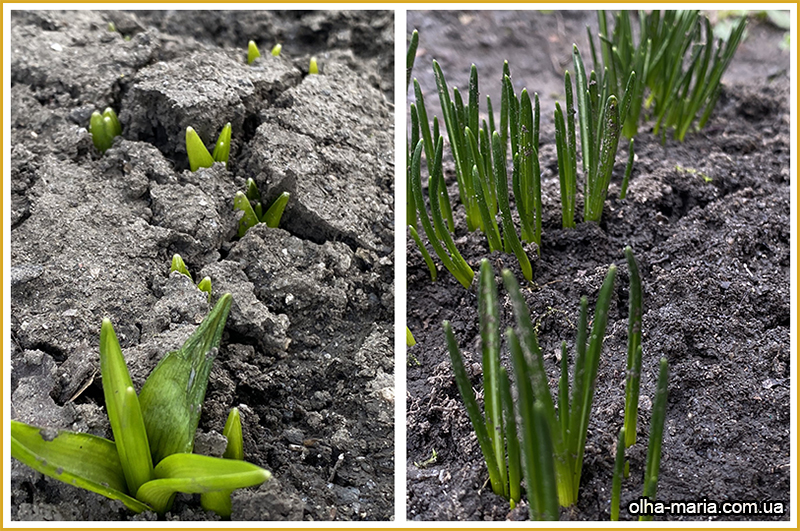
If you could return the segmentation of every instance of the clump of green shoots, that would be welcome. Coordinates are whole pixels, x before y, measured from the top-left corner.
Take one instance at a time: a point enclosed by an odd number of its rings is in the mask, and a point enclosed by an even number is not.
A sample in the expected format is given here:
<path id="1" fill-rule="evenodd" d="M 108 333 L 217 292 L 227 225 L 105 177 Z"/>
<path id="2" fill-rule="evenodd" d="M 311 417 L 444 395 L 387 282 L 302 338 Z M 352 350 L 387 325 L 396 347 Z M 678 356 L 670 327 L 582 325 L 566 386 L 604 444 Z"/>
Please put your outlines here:
<path id="1" fill-rule="evenodd" d="M 234 209 L 244 212 L 239 222 L 238 237 L 243 237 L 247 231 L 258 223 L 264 223 L 271 228 L 275 228 L 279 226 L 281 219 L 289 200 L 290 196 L 289 192 L 284 192 L 278 196 L 276 200 L 264 211 L 260 192 L 255 182 L 252 178 L 248 178 L 245 192 L 238 191 L 234 199 Z"/>
<path id="2" fill-rule="evenodd" d="M 195 130 L 189 126 L 186 130 L 186 149 L 191 172 L 195 172 L 200 168 L 208 168 L 213 166 L 214 162 L 221 162 L 227 164 L 229 158 L 231 137 L 231 124 L 228 122 L 221 131 L 212 154 L 208 152 L 206 147 Z"/>
<path id="3" fill-rule="evenodd" d="M 602 78 L 602 85 L 598 86 L 598 76 L 593 70 L 587 78 L 581 55 L 576 45 L 573 45 L 573 59 L 576 83 L 577 111 L 581 141 L 582 167 L 584 178 L 584 221 L 600 222 L 620 138 L 622 122 L 628 114 L 636 80 L 636 72 L 630 72 L 621 106 L 612 90 L 616 91 L 607 72 Z M 555 109 L 556 138 L 562 206 L 562 225 L 566 228 L 574 227 L 576 186 L 577 178 L 577 154 L 573 102 L 572 82 L 569 73 L 565 73 L 566 109 L 566 126 L 559 102 Z M 634 158 L 629 157 L 629 166 Z"/>
<path id="4" fill-rule="evenodd" d="M 479 291 L 479 314 L 483 356 L 484 389 L 486 418 L 482 417 L 449 322 L 443 324 L 458 386 L 477 436 L 488 468 L 493 491 L 515 502 L 519 499 L 520 455 L 523 461 L 531 519 L 558 519 L 558 505 L 566 507 L 577 503 L 589 419 L 592 405 L 599 362 L 617 266 L 611 266 L 600 290 L 591 332 L 587 335 L 588 303 L 586 297 L 582 297 L 576 347 L 577 353 L 570 396 L 566 343 L 562 343 L 561 374 L 558 389 L 557 411 L 549 387 L 542 355 L 528 309 L 518 283 L 510 271 L 503 270 L 503 281 L 510 298 L 516 325 L 506 331 L 518 394 L 517 413 L 522 420 L 519 440 L 510 391 L 506 391 L 508 378 L 499 361 L 499 322 L 494 271 L 485 259 L 481 265 L 481 281 Z"/>
<path id="5" fill-rule="evenodd" d="M 252 39 L 248 43 L 248 52 L 247 61 L 248 65 L 252 64 L 255 60 L 261 56 L 260 52 L 256 44 Z"/>
<path id="6" fill-rule="evenodd" d="M 170 275 L 174 270 L 186 276 L 191 280 L 192 276 L 189 271 L 184 261 L 180 255 L 176 253 L 173 256 L 170 269 Z M 212 286 L 210 277 L 206 276 L 198 282 L 197 286 L 199 290 L 207 293 L 209 302 L 211 299 Z"/>
<path id="7" fill-rule="evenodd" d="M 620 11 L 614 16 L 615 26 L 613 33 L 609 33 L 605 10 L 598 13 L 603 64 L 608 70 L 612 85 L 620 81 L 632 71 L 637 71 L 639 79 L 634 93 L 631 114 L 625 124 L 624 133 L 629 139 L 636 135 L 641 108 L 651 110 L 655 124 L 652 132 L 664 139 L 668 128 L 674 129 L 674 137 L 682 142 L 693 123 L 697 122 L 696 130 L 702 129 L 710 117 L 719 96 L 721 77 L 729 65 L 744 34 L 746 19 L 742 18 L 732 30 L 726 40 L 719 39 L 714 47 L 714 34 L 710 21 L 697 10 L 654 10 L 648 14 L 639 10 L 639 43 L 634 47 L 629 11 Z M 644 100 L 646 86 L 650 93 Z"/>
<path id="8" fill-rule="evenodd" d="M 91 116 L 89 131 L 91 133 L 93 142 L 95 146 L 101 153 L 105 153 L 111 146 L 115 137 L 121 134 L 122 128 L 117 116 L 112 107 L 107 107 L 102 114 L 98 111 L 94 111 Z"/>
<path id="9" fill-rule="evenodd" d="M 150 510 L 163 514 L 169 510 L 177 492 L 207 494 L 205 506 L 225 516 L 230 516 L 230 490 L 262 484 L 272 476 L 268 471 L 242 460 L 214 458 L 191 453 L 211 368 L 231 306 L 231 294 L 225 294 L 181 349 L 168 353 L 151 373 L 137 397 L 111 321 L 104 318 L 100 335 L 100 365 L 106 407 L 115 441 L 83 433 L 59 431 L 54 435 L 48 430 L 11 420 L 11 452 L 13 457 L 41 473 L 56 479 L 120 501 L 135 513 Z M 229 447 L 241 447 L 241 425 L 228 429 Z"/>

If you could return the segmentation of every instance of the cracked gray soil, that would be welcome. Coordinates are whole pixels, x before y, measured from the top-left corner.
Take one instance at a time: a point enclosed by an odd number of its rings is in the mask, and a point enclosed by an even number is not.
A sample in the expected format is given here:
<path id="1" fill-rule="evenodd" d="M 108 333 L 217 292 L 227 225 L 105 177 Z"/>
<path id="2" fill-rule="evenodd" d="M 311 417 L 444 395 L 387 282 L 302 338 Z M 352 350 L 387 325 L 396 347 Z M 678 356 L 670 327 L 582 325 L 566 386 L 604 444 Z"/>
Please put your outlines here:
<path id="1" fill-rule="evenodd" d="M 187 277 L 168 273 L 172 253 L 181 253 L 195 279 L 211 276 L 215 297 L 229 291 L 235 300 L 210 380 L 195 451 L 219 454 L 221 431 L 230 407 L 239 406 L 243 415 L 245 458 L 273 472 L 274 479 L 258 487 L 234 492 L 233 520 L 388 520 L 394 513 L 393 195 L 394 189 L 393 108 L 385 96 L 393 93 L 393 13 L 385 12 L 13 11 L 11 19 L 11 286 L 11 417 L 31 424 L 111 436 L 104 409 L 98 362 L 100 319 L 108 316 L 114 323 L 137 389 L 164 353 L 181 345 L 209 310 L 210 305 Z M 155 519 L 155 514 L 132 515 L 121 504 L 45 477 L 11 459 L 11 518 L 21 520 L 88 520 Z M 251 176 L 269 201 L 287 190 L 292 196 L 279 229 L 256 226 L 239 240 L 232 198 Z M 234 125 L 230 164 L 188 172 L 183 131 L 191 124 L 209 146 L 226 121 Z M 117 110 L 124 132 L 104 155 L 97 153 L 86 130 L 91 112 L 109 106 Z M 180 495 L 166 519 L 214 519 L 193 496 Z M 249 67 L 245 60 L 248 39 L 256 39 L 264 55 Z M 305 71 L 311 54 L 318 56 L 323 74 L 309 77 Z M 268 54 L 275 41 L 284 43 L 281 58 Z"/>
<path id="2" fill-rule="evenodd" d="M 663 146 L 644 126 L 636 139 L 637 158 L 627 200 L 617 199 L 627 150 L 620 152 L 601 224 L 579 223 L 575 230 L 562 230 L 552 114 L 556 98 L 563 101 L 563 73 L 573 39 L 587 51 L 585 24 L 597 25 L 594 12 L 409 12 L 407 31 L 420 30 L 420 44 L 414 72 L 427 96 L 428 115 L 440 114 L 430 62 L 438 59 L 450 86 L 466 87 L 471 61 L 478 65 L 483 93 L 496 97 L 503 60 L 508 58 L 516 89 L 527 88 L 540 94 L 544 215 L 541 258 L 534 263 L 534 283 L 525 290 L 554 389 L 562 339 L 573 353 L 579 301 L 586 294 L 592 308 L 609 263 L 619 267 L 600 366 L 577 507 L 562 511 L 562 520 L 608 520 L 616 434 L 622 425 L 627 331 L 628 274 L 622 250 L 630 244 L 638 259 L 644 287 L 643 343 L 644 355 L 638 442 L 629 450 L 631 477 L 623 482 L 621 519 L 630 519 L 625 505 L 641 495 L 643 466 L 659 357 L 667 356 L 671 373 L 658 495 L 660 500 L 773 500 L 787 504 L 784 515 L 764 515 L 759 519 L 787 519 L 790 496 L 790 214 L 789 53 L 778 48 L 784 32 L 763 23 L 752 23 L 725 78 L 725 88 L 710 122 L 702 132 L 688 135 L 684 144 L 668 139 Z M 477 392 L 482 392 L 476 289 L 466 290 L 443 268 L 434 284 L 413 241 L 409 239 L 407 323 L 419 343 L 409 351 L 407 411 L 407 516 L 409 520 L 526 520 L 526 501 L 513 510 L 486 485 L 488 474 L 453 378 L 440 322 L 450 319 Z M 503 266 L 523 278 L 512 255 L 491 254 L 484 236 L 468 233 L 459 207 L 455 242 L 474 270 L 488 256 L 498 275 Z M 501 329 L 509 324 L 511 312 L 501 287 Z M 436 450 L 436 463 L 417 467 Z M 457 202 L 457 188 L 450 184 L 451 201 Z M 446 177 L 455 181 L 451 161 Z M 503 346 L 503 363 L 509 363 Z"/>

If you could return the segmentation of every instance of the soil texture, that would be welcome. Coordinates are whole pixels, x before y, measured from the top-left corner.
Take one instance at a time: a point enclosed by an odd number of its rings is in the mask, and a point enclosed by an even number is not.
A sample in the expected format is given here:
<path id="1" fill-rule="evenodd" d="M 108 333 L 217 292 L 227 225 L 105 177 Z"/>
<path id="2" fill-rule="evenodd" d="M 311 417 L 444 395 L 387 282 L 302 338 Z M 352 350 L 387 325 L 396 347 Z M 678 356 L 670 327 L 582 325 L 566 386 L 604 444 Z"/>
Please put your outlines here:
<path id="1" fill-rule="evenodd" d="M 394 21 L 392 12 L 14 11 L 11 20 L 11 286 L 11 418 L 33 424 L 112 437 L 104 406 L 98 355 L 100 324 L 105 316 L 113 321 L 137 390 L 163 354 L 182 345 L 222 293 L 233 293 L 233 305 L 210 380 L 194 451 L 218 456 L 225 449 L 220 435 L 230 407 L 238 406 L 243 417 L 245 459 L 273 472 L 273 479 L 256 488 L 237 490 L 232 496 L 234 520 L 389 520 L 394 514 L 393 196 L 394 192 L 393 107 L 385 97 L 393 92 Z M 157 519 L 151 512 L 135 516 L 118 503 L 43 476 L 7 456 L 11 469 L 11 518 L 21 520 L 94 520 Z M 292 195 L 279 229 L 259 224 L 238 239 L 233 197 L 252 176 L 268 202 L 287 190 Z M 229 163 L 189 172 L 183 134 L 190 125 L 210 147 L 227 121 L 234 129 Z M 98 153 L 87 130 L 91 113 L 109 106 L 116 110 L 124 130 L 105 154 Z M 197 496 L 179 495 L 166 520 L 217 519 L 201 509 Z M 168 270 L 174 252 L 182 255 L 196 281 Z M 253 38 L 263 53 L 251 66 L 246 63 L 247 42 Z M 194 285 L 205 275 L 213 281 L 212 301 Z M 321 75 L 306 75 L 311 54 L 318 58 Z M 268 53 L 277 41 L 284 45 L 280 58 Z"/>
<path id="2" fill-rule="evenodd" d="M 626 505 L 640 496 L 658 362 L 663 355 L 670 363 L 670 382 L 658 493 L 658 500 L 775 501 L 784 503 L 783 514 L 695 516 L 670 515 L 664 519 L 788 519 L 790 492 L 790 162 L 789 53 L 778 48 L 784 32 L 753 20 L 728 72 L 715 113 L 703 131 L 689 134 L 683 144 L 668 138 L 663 145 L 644 124 L 636 139 L 636 160 L 627 199 L 618 199 L 627 149 L 620 149 L 601 223 L 580 223 L 572 230 L 562 230 L 553 119 L 554 100 L 564 101 L 563 71 L 570 66 L 571 43 L 587 51 L 586 23 L 596 28 L 595 12 L 409 12 L 407 30 L 421 32 L 415 74 L 425 91 L 430 116 L 439 113 L 430 61 L 437 58 L 451 86 L 466 89 L 471 62 L 478 64 L 482 93 L 498 99 L 502 60 L 509 60 L 515 88 L 538 92 L 542 101 L 540 156 L 544 207 L 541 255 L 534 263 L 534 281 L 523 289 L 539 338 L 552 388 L 556 389 L 561 342 L 566 340 L 572 369 L 579 301 L 585 294 L 592 313 L 598 292 L 610 263 L 619 267 L 589 427 L 578 505 L 561 511 L 562 520 L 608 520 L 615 444 L 623 419 L 628 307 L 628 271 L 622 249 L 630 244 L 638 260 L 644 291 L 643 344 L 644 356 L 637 443 L 629 449 L 630 477 L 623 482 L 621 519 L 632 519 Z M 441 324 L 444 319 L 451 321 L 476 392 L 482 394 L 476 284 L 467 291 L 439 264 L 439 280 L 432 282 L 418 249 L 409 238 L 407 322 L 418 343 L 409 349 L 407 409 L 407 515 L 409 520 L 520 520 L 528 518 L 527 501 L 510 511 L 508 502 L 492 493 L 482 455 L 454 381 Z M 523 278 L 513 254 L 489 253 L 485 236 L 467 232 L 462 207 L 456 208 L 456 244 L 474 270 L 488 257 L 498 277 L 502 268 L 510 268 L 519 280 Z M 500 287 L 501 331 L 513 318 L 506 292 Z M 458 202 L 452 158 L 444 165 L 452 202 Z M 506 345 L 502 345 L 502 363 L 510 367 Z M 580 190 L 577 218 L 583 219 Z M 535 246 L 527 247 L 530 258 L 536 258 Z"/>

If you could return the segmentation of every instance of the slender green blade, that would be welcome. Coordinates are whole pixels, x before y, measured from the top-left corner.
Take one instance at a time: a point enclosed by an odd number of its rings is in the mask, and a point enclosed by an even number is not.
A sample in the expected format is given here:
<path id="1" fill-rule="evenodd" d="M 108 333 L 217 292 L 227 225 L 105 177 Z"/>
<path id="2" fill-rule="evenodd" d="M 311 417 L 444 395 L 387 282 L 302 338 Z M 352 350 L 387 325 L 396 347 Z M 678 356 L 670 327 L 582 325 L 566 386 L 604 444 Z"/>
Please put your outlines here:
<path id="1" fill-rule="evenodd" d="M 505 452 L 501 390 L 499 316 L 497 287 L 495 281 L 494 271 L 487 259 L 481 260 L 478 298 L 479 318 L 482 352 L 482 363 L 484 374 L 484 403 L 487 431 L 491 439 L 502 483 L 506 486 Z"/>
<path id="2" fill-rule="evenodd" d="M 229 158 L 231 137 L 232 128 L 230 122 L 228 122 L 221 131 L 212 154 L 213 161 L 222 162 L 227 164 Z"/>
<path id="3" fill-rule="evenodd" d="M 227 491 L 259 485 L 272 477 L 270 472 L 255 465 L 244 461 L 218 458 L 188 453 L 177 453 L 167 457 L 156 466 L 155 471 L 156 479 L 144 484 L 138 492 L 139 499 L 146 502 L 153 507 L 156 512 L 163 513 L 168 510 L 177 492 L 193 494 L 220 491 Z"/>
<path id="4" fill-rule="evenodd" d="M 248 178 L 246 184 L 246 188 L 245 195 L 249 201 L 260 201 L 261 197 L 260 192 L 256 183 L 252 178 Z"/>
<path id="5" fill-rule="evenodd" d="M 646 463 L 645 482 L 643 496 L 648 497 L 651 501 L 655 499 L 661 459 L 661 449 L 663 441 L 663 432 L 667 402 L 669 372 L 667 359 L 661 357 L 656 396 L 654 401 Z M 652 520 L 652 516 L 641 516 L 640 520 Z"/>
<path id="6" fill-rule="evenodd" d="M 493 491 L 500 496 L 504 496 L 504 486 L 494 454 L 492 442 L 486 430 L 486 426 L 465 368 L 463 360 L 449 321 L 444 321 L 443 326 L 457 386 L 464 402 L 470 420 L 476 435 L 487 466 Z"/>
<path id="7" fill-rule="evenodd" d="M 238 191 L 234 199 L 234 210 L 241 210 L 243 214 L 239 222 L 238 235 L 242 239 L 248 230 L 259 222 L 259 220 L 250 202 L 243 192 Z"/>
<path id="8" fill-rule="evenodd" d="M 148 442 L 140 407 L 119 343 L 110 320 L 103 319 L 100 336 L 100 368 L 106 407 L 120 461 L 126 480 L 129 492 L 135 495 L 140 485 L 152 479 L 153 471 L 152 460 L 147 450 Z"/>
<path id="9" fill-rule="evenodd" d="M 406 60 L 406 69 L 407 91 L 411 80 L 412 73 L 419 41 L 419 35 L 417 30 L 415 29 L 412 33 L 407 51 Z"/>
<path id="10" fill-rule="evenodd" d="M 613 263 L 610 267 L 599 293 L 588 348 L 586 353 L 583 384 L 580 389 L 581 393 L 573 403 L 571 413 L 572 419 L 571 426 L 573 427 L 571 436 L 577 438 L 574 467 L 573 485 L 575 498 L 577 497 L 581 476 L 589 419 L 591 411 L 600 356 L 606 327 L 608 319 L 608 311 L 613 293 L 614 281 L 617 268 Z M 576 374 L 580 369 L 576 367 Z"/>
<path id="11" fill-rule="evenodd" d="M 437 272 L 436 267 L 428 251 L 423 244 L 420 238 L 416 229 L 412 225 L 408 225 L 409 231 L 416 244 L 419 249 L 428 268 L 431 276 L 431 281 L 435 281 L 437 277 Z"/>
<path id="12" fill-rule="evenodd" d="M 632 249 L 628 246 L 624 251 L 628 265 L 630 278 L 629 287 L 628 334 L 628 348 L 626 370 L 626 392 L 624 425 L 626 432 L 625 446 L 630 448 L 636 441 L 636 437 L 640 383 L 642 363 L 642 349 L 641 345 L 642 329 L 642 289 L 639 271 Z"/>
<path id="13" fill-rule="evenodd" d="M 262 220 L 269 228 L 277 228 L 279 225 L 283 214 L 290 198 L 289 192 L 283 192 L 272 204 L 263 215 Z"/>
<path id="14" fill-rule="evenodd" d="M 627 192 L 630 177 L 632 173 L 633 166 L 635 157 L 634 144 L 634 139 L 630 137 L 628 155 L 628 159 L 626 165 L 624 176 L 620 191 L 620 199 L 625 199 Z"/>
<path id="15" fill-rule="evenodd" d="M 59 431 L 54 435 L 47 430 L 16 421 L 11 419 L 11 456 L 41 473 L 58 480 L 122 502 L 130 509 L 138 513 L 150 509 L 147 505 L 129 495 L 125 478 L 115 443 L 106 439 L 87 434 L 64 431 Z"/>
<path id="16" fill-rule="evenodd" d="M 205 394 L 208 378 L 231 306 L 232 298 L 231 294 L 224 294 L 200 325 L 179 350 L 170 352 L 161 360 L 145 382 L 139 397 L 154 464 L 174 453 L 191 452 Z"/>
<path id="17" fill-rule="evenodd" d="M 521 454 L 516 421 L 514 410 L 514 401 L 511 393 L 510 380 L 505 367 L 500 366 L 500 392 L 503 405 L 503 409 L 505 420 L 505 438 L 507 447 L 508 459 L 508 475 L 509 497 L 512 510 L 521 497 Z"/>
<path id="18" fill-rule="evenodd" d="M 604 112 L 604 132 L 602 136 L 602 146 L 599 152 L 599 164 L 593 187 L 585 201 L 589 207 L 585 215 L 585 220 L 599 223 L 602 213 L 614 165 L 621 130 L 620 117 L 616 98 L 609 95 Z"/>
<path id="19" fill-rule="evenodd" d="M 186 132 L 186 149 L 191 171 L 194 172 L 201 168 L 208 168 L 214 165 L 214 159 L 208 151 L 196 131 L 191 127 L 187 127 Z"/>

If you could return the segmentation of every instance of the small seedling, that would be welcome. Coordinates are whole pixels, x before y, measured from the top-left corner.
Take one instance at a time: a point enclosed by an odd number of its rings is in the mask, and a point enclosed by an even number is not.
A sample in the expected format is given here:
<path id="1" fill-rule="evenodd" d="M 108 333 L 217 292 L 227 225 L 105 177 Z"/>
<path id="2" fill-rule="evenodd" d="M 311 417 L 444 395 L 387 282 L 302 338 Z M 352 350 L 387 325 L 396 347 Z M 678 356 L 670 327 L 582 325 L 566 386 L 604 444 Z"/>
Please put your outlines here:
<path id="1" fill-rule="evenodd" d="M 250 40 L 248 44 L 248 52 L 247 61 L 248 65 L 252 64 L 256 58 L 260 57 L 261 55 L 256 44 L 253 40 Z"/>
<path id="2" fill-rule="evenodd" d="M 122 128 L 116 114 L 112 108 L 108 107 L 101 113 L 95 110 L 91 115 L 89 131 L 91 133 L 94 145 L 101 153 L 105 153 L 111 146 L 115 137 L 121 134 Z"/>
<path id="3" fill-rule="evenodd" d="M 311 57 L 309 62 L 309 66 L 308 73 L 311 74 L 319 74 L 319 71 L 316 57 Z"/>
<path id="4" fill-rule="evenodd" d="M 661 458 L 661 448 L 663 440 L 663 432 L 666 410 L 668 387 L 668 363 L 666 359 L 661 357 L 656 396 L 654 401 L 646 462 L 643 496 L 655 501 Z M 652 521 L 652 516 L 640 516 L 640 521 Z"/>
<path id="5" fill-rule="evenodd" d="M 176 271 L 192 279 L 192 277 L 185 263 L 180 255 L 176 253 L 173 256 L 171 264 L 170 273 Z M 211 299 L 212 286 L 210 277 L 206 276 L 202 280 L 198 282 L 197 286 L 199 290 L 207 293 L 209 302 Z"/>
<path id="6" fill-rule="evenodd" d="M 279 226 L 281 219 L 289 200 L 290 196 L 289 192 L 283 192 L 262 215 L 263 208 L 261 201 L 261 195 L 256 184 L 251 177 L 247 179 L 247 189 L 246 194 L 240 191 L 236 193 L 234 200 L 234 210 L 241 210 L 243 214 L 239 224 L 238 236 L 242 238 L 250 228 L 260 222 L 264 223 L 271 228 L 276 228 Z"/>
<path id="7" fill-rule="evenodd" d="M 280 56 L 280 54 L 282 50 L 282 45 L 279 43 L 272 48 L 271 53 L 272 56 L 276 57 Z"/>
<path id="8" fill-rule="evenodd" d="M 189 126 L 186 130 L 186 149 L 191 172 L 197 171 L 200 168 L 208 168 L 213 166 L 214 162 L 221 162 L 227 164 L 229 157 L 231 137 L 231 124 L 227 123 L 223 128 L 219 136 L 213 152 L 213 157 L 209 152 L 195 130 Z"/>
<path id="9" fill-rule="evenodd" d="M 241 418 L 238 408 L 233 407 L 231 410 L 224 426 L 222 435 L 227 438 L 227 444 L 226 449 L 223 455 L 224 459 L 244 460 L 243 441 Z M 232 511 L 231 495 L 232 491 L 220 491 L 201 493 L 201 505 L 204 509 L 213 511 L 225 518 L 230 518 Z"/>
<path id="10" fill-rule="evenodd" d="M 104 319 L 100 336 L 100 363 L 106 407 L 115 442 L 88 434 L 63 431 L 56 432 L 11 420 L 11 449 L 13 457 L 41 473 L 56 479 L 120 501 L 136 513 L 149 510 L 162 514 L 169 511 L 176 493 L 206 493 L 232 490 L 260 484 L 272 477 L 269 472 L 255 465 L 242 461 L 209 457 L 191 453 L 210 371 L 231 306 L 231 294 L 225 294 L 181 349 L 168 353 L 149 376 L 137 398 L 112 322 Z"/>
<path id="11" fill-rule="evenodd" d="M 406 330 L 406 343 L 408 347 L 410 347 L 416 345 L 416 341 L 411 331 L 407 325 Z"/>

